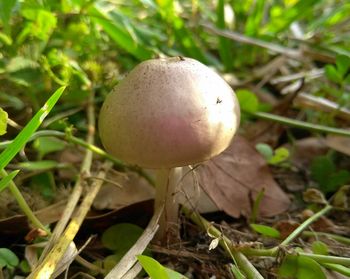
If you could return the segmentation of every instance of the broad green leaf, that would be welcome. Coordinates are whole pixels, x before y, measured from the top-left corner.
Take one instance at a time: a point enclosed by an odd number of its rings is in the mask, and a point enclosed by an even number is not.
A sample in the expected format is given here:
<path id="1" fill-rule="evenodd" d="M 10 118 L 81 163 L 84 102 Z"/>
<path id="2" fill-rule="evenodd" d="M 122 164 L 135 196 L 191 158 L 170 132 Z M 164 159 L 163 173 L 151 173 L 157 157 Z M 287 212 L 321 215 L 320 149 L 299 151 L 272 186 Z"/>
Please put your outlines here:
<path id="1" fill-rule="evenodd" d="M 341 83 L 342 81 L 342 77 L 338 72 L 336 68 L 332 65 L 327 65 L 325 68 L 325 74 L 327 78 L 335 83 Z"/>
<path id="2" fill-rule="evenodd" d="M 36 8 L 25 8 L 21 11 L 23 16 L 32 22 L 27 23 L 26 27 L 24 28 L 19 36 L 20 37 L 19 41 L 22 42 L 24 38 L 30 34 L 41 40 L 47 42 L 51 34 L 54 30 L 57 24 L 57 19 L 55 14 L 47 10 Z"/>
<path id="3" fill-rule="evenodd" d="M 281 265 L 279 269 L 279 273 L 280 277 L 278 278 L 285 278 L 306 279 L 326 279 L 326 276 L 318 263 L 314 260 L 305 256 L 298 256 L 288 255 L 284 260 Z"/>
<path id="4" fill-rule="evenodd" d="M 253 230 L 263 235 L 263 236 L 275 238 L 279 238 L 280 236 L 280 232 L 277 230 L 269 226 L 257 224 L 250 224 Z"/>
<path id="5" fill-rule="evenodd" d="M 115 252 L 115 254 L 125 254 L 133 245 L 141 235 L 144 229 L 136 225 L 128 223 L 120 223 L 110 227 L 103 233 L 101 241 L 104 246 L 105 247 Z"/>
<path id="6" fill-rule="evenodd" d="M 61 87 L 55 91 L 55 92 L 48 100 L 41 109 L 37 112 L 26 126 L 22 130 L 16 137 L 13 141 L 0 155 L 0 170 L 4 169 L 7 165 L 25 145 L 31 136 L 37 129 L 45 118 L 49 113 L 61 96 L 66 87 Z"/>
<path id="7" fill-rule="evenodd" d="M 344 79 L 346 84 L 350 84 L 350 73 L 344 78 L 346 79 Z"/>
<path id="8" fill-rule="evenodd" d="M 0 110 L 0 136 L 5 134 L 6 133 L 7 125 L 8 115 L 6 111 L 4 111 L 1 107 Z"/>
<path id="9" fill-rule="evenodd" d="M 19 170 L 14 170 L 16 171 L 13 171 L 6 176 L 1 179 L 0 182 L 0 193 L 4 190 L 12 179 L 14 179 L 14 177 L 18 174 Z"/>
<path id="10" fill-rule="evenodd" d="M 273 150 L 268 144 L 262 143 L 257 143 L 255 147 L 258 152 L 262 155 L 263 155 L 266 161 L 269 161 L 273 156 L 274 151 Z"/>
<path id="11" fill-rule="evenodd" d="M 98 7 L 93 7 L 89 10 L 89 14 L 92 20 L 101 26 L 106 33 L 123 49 L 131 54 L 140 60 L 145 60 L 151 58 L 153 53 L 142 45 L 137 41 L 136 42 L 135 37 L 131 36 L 129 32 L 127 32 L 125 26 L 121 23 L 112 18 L 107 14 L 101 11 Z"/>
<path id="12" fill-rule="evenodd" d="M 35 191 L 40 193 L 45 199 L 50 201 L 51 200 L 55 197 L 56 189 L 56 185 L 54 176 L 52 172 L 53 171 L 45 171 L 47 172 L 40 173 L 32 177 L 30 183 L 31 188 Z"/>
<path id="13" fill-rule="evenodd" d="M 187 277 L 171 269 L 165 267 L 165 271 L 166 271 L 170 279 L 188 279 Z"/>
<path id="14" fill-rule="evenodd" d="M 137 258 L 143 268 L 152 279 L 187 279 L 187 277 L 177 272 L 167 268 L 163 266 L 157 261 L 150 257 L 142 255 L 138 255 Z"/>
<path id="15" fill-rule="evenodd" d="M 23 260 L 21 261 L 20 262 L 19 267 L 23 273 L 28 274 L 31 272 L 31 267 L 28 262 L 27 260 Z"/>
<path id="16" fill-rule="evenodd" d="M 248 90 L 242 89 L 238 90 L 237 89 L 236 95 L 238 99 L 240 106 L 241 110 L 244 112 L 253 113 L 258 111 L 259 103 L 259 102 L 255 94 L 252 92 Z"/>
<path id="17" fill-rule="evenodd" d="M 0 263 L 0 267 L 5 267 L 6 266 L 11 268 L 15 267 L 19 264 L 19 260 L 17 256 L 10 250 L 6 248 L 0 248 Z M 1 265 L 5 264 L 6 265 L 2 266 Z"/>
<path id="18" fill-rule="evenodd" d="M 328 245 L 321 241 L 317 240 L 312 243 L 312 249 L 313 253 L 318 254 L 324 255 L 328 255 L 329 254 L 329 250 Z"/>
<path id="19" fill-rule="evenodd" d="M 163 266 L 157 261 L 150 257 L 142 255 L 138 255 L 140 256 L 137 256 L 138 261 L 139 261 L 143 268 L 152 279 L 170 279 L 170 277 L 169 275 Z"/>
<path id="20" fill-rule="evenodd" d="M 330 192 L 334 192 L 338 190 L 340 186 L 342 186 L 346 184 L 350 181 L 350 172 L 346 170 L 340 170 L 336 172 L 332 174 L 331 174 L 327 181 L 327 184 L 322 186 L 325 186 L 321 189 L 326 193 Z"/>
<path id="21" fill-rule="evenodd" d="M 123 255 L 109 255 L 103 259 L 103 268 L 106 272 L 106 274 L 113 269 L 113 268 L 121 259 Z"/>
<path id="22" fill-rule="evenodd" d="M 54 152 L 63 150 L 64 149 L 66 145 L 64 141 L 61 140 L 54 137 L 40 137 L 34 141 L 33 146 L 38 152 L 39 153 L 39 157 L 42 158 L 47 154 Z"/>
<path id="23" fill-rule="evenodd" d="M 7 264 L 5 260 L 0 257 L 0 268 L 2 268 L 6 266 Z"/>
<path id="24" fill-rule="evenodd" d="M 315 158 L 312 162 L 311 167 L 311 177 L 317 182 L 321 183 L 327 180 L 330 175 L 336 171 L 336 167 L 332 160 L 327 156 L 320 156 Z"/>
<path id="25" fill-rule="evenodd" d="M 311 176 L 319 185 L 321 190 L 326 193 L 333 192 L 337 190 L 341 186 L 347 184 L 350 180 L 350 172 L 346 170 L 337 170 L 335 165 L 333 161 L 327 156 L 319 156 L 314 159 L 311 165 Z"/>
<path id="26" fill-rule="evenodd" d="M 345 55 L 339 55 L 336 57 L 336 61 L 337 71 L 338 73 L 341 78 L 344 78 L 346 73 L 347 73 L 350 68 L 350 57 Z"/>
<path id="27" fill-rule="evenodd" d="M 285 161 L 289 158 L 290 154 L 288 149 L 283 147 L 279 147 L 274 151 L 274 155 L 268 161 L 269 164 L 273 165 L 277 165 Z"/>

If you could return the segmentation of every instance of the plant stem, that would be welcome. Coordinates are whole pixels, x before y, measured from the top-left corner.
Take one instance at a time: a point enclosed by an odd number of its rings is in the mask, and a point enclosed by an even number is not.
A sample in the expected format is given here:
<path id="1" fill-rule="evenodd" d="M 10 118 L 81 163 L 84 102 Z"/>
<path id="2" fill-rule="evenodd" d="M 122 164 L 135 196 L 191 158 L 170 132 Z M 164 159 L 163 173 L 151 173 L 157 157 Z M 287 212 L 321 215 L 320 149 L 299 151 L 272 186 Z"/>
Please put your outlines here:
<path id="1" fill-rule="evenodd" d="M 101 170 L 98 175 L 101 180 L 95 180 L 92 184 L 87 190 L 87 193 L 82 202 L 80 206 L 75 213 L 64 232 L 60 237 L 57 242 L 50 251 L 44 259 L 32 272 L 27 279 L 46 278 L 51 278 L 51 276 L 56 270 L 70 245 L 73 241 L 92 204 L 103 183 L 103 179 L 108 171 L 109 167 L 108 164 L 105 164 L 105 170 Z"/>
<path id="2" fill-rule="evenodd" d="M 155 238 L 163 242 L 164 242 L 170 232 L 175 232 L 179 229 L 175 226 L 178 222 L 178 213 L 179 205 L 177 201 L 176 194 L 176 187 L 181 177 L 182 168 L 173 168 L 171 169 L 160 169 L 156 171 L 156 192 L 154 206 L 154 212 L 158 212 L 158 207 L 164 206 L 164 211 L 161 216 L 159 222 L 159 229 Z"/>
<path id="3" fill-rule="evenodd" d="M 35 215 L 29 206 L 21 193 L 15 183 L 11 180 L 8 185 L 8 187 L 11 192 L 13 196 L 16 200 L 19 206 L 23 212 L 34 226 L 35 227 L 40 229 L 44 231 L 49 235 L 51 234 L 50 230 L 45 227 Z M 7 176 L 7 173 L 5 169 L 2 169 L 0 172 L 1 176 Z"/>
<path id="4" fill-rule="evenodd" d="M 128 165 L 124 163 L 118 159 L 112 156 L 100 148 L 83 140 L 72 135 L 68 133 L 64 134 L 66 140 L 70 142 L 78 145 L 85 148 L 102 157 L 107 160 L 111 161 L 118 170 L 123 171 L 129 170 L 137 173 L 144 178 L 152 185 L 154 185 L 154 182 L 152 178 L 141 168 L 137 166 Z"/>
<path id="5" fill-rule="evenodd" d="M 342 236 L 329 233 L 321 232 L 309 231 L 305 231 L 301 234 L 304 236 L 309 237 L 326 237 L 330 239 L 334 240 L 340 243 L 347 244 L 345 245 L 350 245 L 350 238 Z"/>
<path id="6" fill-rule="evenodd" d="M 315 254 L 310 253 L 298 252 L 297 254 L 299 255 L 308 257 L 318 262 L 319 263 L 323 263 L 338 264 L 346 266 L 350 266 L 350 258 L 348 257 L 342 257 L 325 255 Z"/>
<path id="7" fill-rule="evenodd" d="M 128 165 L 124 163 L 120 160 L 112 156 L 106 152 L 102 149 L 86 141 L 81 139 L 74 136 L 68 132 L 64 133 L 59 131 L 49 130 L 42 130 L 36 132 L 32 135 L 28 141 L 29 142 L 41 137 L 47 137 L 54 136 L 52 137 L 64 138 L 68 142 L 78 145 L 86 149 L 91 151 L 96 154 L 112 162 L 117 169 L 117 170 L 122 171 L 130 170 L 138 174 L 142 177 L 146 179 L 151 185 L 155 185 L 153 178 L 141 168 L 137 166 L 132 165 Z M 5 149 L 8 145 L 12 143 L 12 141 L 5 141 L 0 143 L 0 150 Z"/>
<path id="8" fill-rule="evenodd" d="M 273 114 L 262 112 L 256 112 L 251 114 L 252 115 L 258 118 L 262 119 L 269 120 L 289 126 L 296 127 L 298 128 L 316 132 L 328 133 L 331 134 L 340 135 L 348 137 L 350 137 L 350 131 L 348 130 L 330 127 L 325 126 L 317 124 L 308 123 L 303 121 L 291 119 L 289 118 Z"/>
<path id="9" fill-rule="evenodd" d="M 348 277 L 350 277 L 350 268 L 342 266 L 342 265 L 326 263 L 323 263 L 322 266 L 324 266 L 326 268 L 337 272 Z"/>
<path id="10" fill-rule="evenodd" d="M 284 246 L 285 246 L 289 244 L 291 242 L 304 230 L 311 224 L 322 216 L 324 215 L 332 209 L 332 205 L 328 205 L 323 208 L 323 209 L 316 213 L 306 220 L 298 227 L 279 245 Z"/>
<path id="11" fill-rule="evenodd" d="M 197 213 L 190 210 L 182 206 L 182 210 L 188 218 L 189 218 L 196 224 L 213 236 L 220 239 L 219 243 L 225 250 L 228 254 L 233 256 L 235 262 L 241 271 L 242 270 L 249 279 L 263 279 L 263 276 L 259 272 L 249 261 L 241 252 L 241 251 L 234 246 L 230 239 L 225 236 L 208 221 Z"/>

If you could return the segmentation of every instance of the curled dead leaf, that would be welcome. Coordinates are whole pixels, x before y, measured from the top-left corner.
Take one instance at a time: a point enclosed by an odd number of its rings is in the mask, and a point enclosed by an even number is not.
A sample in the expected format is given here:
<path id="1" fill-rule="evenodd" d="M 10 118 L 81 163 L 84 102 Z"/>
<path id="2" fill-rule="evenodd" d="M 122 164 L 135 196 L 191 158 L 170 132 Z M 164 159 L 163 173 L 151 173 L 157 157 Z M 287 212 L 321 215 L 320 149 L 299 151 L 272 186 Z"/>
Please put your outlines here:
<path id="1" fill-rule="evenodd" d="M 288 197 L 280 188 L 273 178 L 267 164 L 263 158 L 247 140 L 238 135 L 234 140 L 229 148 L 220 155 L 198 167 L 198 176 L 199 184 L 208 195 L 218 208 L 233 217 L 238 217 L 241 215 L 248 217 L 250 215 L 252 207 L 257 196 L 262 189 L 265 189 L 265 193 L 260 205 L 260 214 L 263 216 L 272 216 L 283 212 L 288 209 L 290 202 Z"/>
<path id="2" fill-rule="evenodd" d="M 337 151 L 347 155 L 350 156 L 350 138 L 348 137 L 341 136 L 335 135 L 329 135 L 326 137 L 326 141 L 325 141 L 327 146 Z"/>

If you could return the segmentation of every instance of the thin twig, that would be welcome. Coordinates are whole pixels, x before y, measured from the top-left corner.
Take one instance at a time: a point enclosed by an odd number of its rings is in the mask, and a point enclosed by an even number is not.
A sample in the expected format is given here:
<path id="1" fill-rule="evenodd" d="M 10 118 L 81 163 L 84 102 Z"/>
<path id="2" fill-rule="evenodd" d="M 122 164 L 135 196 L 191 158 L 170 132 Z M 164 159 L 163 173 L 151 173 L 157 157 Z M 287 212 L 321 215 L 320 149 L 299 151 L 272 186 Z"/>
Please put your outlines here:
<path id="1" fill-rule="evenodd" d="M 306 122 L 292 119 L 285 117 L 269 113 L 261 112 L 254 112 L 256 113 L 252 113 L 252 115 L 258 118 L 272 121 L 289 126 L 316 132 L 326 133 L 345 136 L 350 138 L 350 131 L 348 130 L 330 127 Z"/>
<path id="2" fill-rule="evenodd" d="M 37 266 L 28 278 L 41 278 L 41 277 L 36 277 L 40 274 L 47 277 L 42 277 L 43 278 L 49 278 L 54 271 L 58 263 L 72 241 L 79 228 L 78 223 L 74 224 L 72 219 L 70 226 L 66 229 L 66 233 L 68 232 L 71 234 L 67 237 L 61 237 L 62 234 L 77 205 L 83 191 L 84 175 L 89 174 L 92 160 L 92 151 L 87 148 L 84 160 L 81 167 L 81 173 L 76 182 L 72 193 L 70 196 L 69 200 L 61 218 L 56 226 L 47 246 L 45 248 L 41 256 Z M 93 144 L 94 140 L 95 126 L 95 112 L 93 104 L 94 94 L 91 92 L 87 109 L 88 128 L 87 143 Z M 89 192 L 80 208 L 80 218 L 85 216 L 87 212 L 85 213 L 86 208 L 83 208 L 83 204 L 90 207 L 88 198 L 91 196 Z M 97 190 L 101 186 L 102 182 L 94 184 Z M 104 173 L 102 173 L 102 177 L 104 177 Z M 78 221 L 83 222 L 79 218 Z"/>
<path id="3" fill-rule="evenodd" d="M 332 209 L 332 205 L 328 205 L 323 208 L 323 209 L 316 213 L 306 220 L 299 226 L 279 245 L 284 246 L 285 246 L 292 242 L 296 237 L 310 225 L 318 219 L 327 213 Z"/>
<path id="4" fill-rule="evenodd" d="M 278 44 L 272 43 L 251 37 L 232 31 L 226 30 L 222 30 L 214 27 L 214 26 L 207 24 L 203 24 L 204 27 L 211 32 L 217 35 L 219 35 L 225 37 L 229 39 L 243 43 L 261 47 L 268 49 L 274 52 L 279 53 L 294 59 L 301 59 L 303 58 L 301 53 L 299 50 L 285 47 Z"/>
<path id="5" fill-rule="evenodd" d="M 74 216 L 72 218 L 65 231 L 56 244 L 45 258 L 43 262 L 32 272 L 28 279 L 43 278 L 51 278 L 51 276 L 54 272 L 58 264 L 61 260 L 65 253 L 68 247 L 73 240 L 77 233 L 89 210 L 94 200 L 102 185 L 102 180 L 96 180 L 88 190 L 87 194 L 83 200 L 81 205 Z M 104 170 L 99 172 L 99 177 L 103 178 L 106 174 L 106 170 Z M 105 169 L 109 169 L 110 165 L 109 166 L 105 164 Z"/>

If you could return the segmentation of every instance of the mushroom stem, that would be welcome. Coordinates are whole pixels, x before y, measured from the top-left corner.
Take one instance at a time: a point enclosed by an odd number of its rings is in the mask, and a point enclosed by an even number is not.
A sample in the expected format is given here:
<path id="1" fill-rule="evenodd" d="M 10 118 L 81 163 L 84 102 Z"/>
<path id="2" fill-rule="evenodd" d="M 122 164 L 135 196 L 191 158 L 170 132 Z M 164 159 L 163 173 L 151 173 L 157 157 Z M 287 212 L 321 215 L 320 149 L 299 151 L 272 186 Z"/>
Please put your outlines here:
<path id="1" fill-rule="evenodd" d="M 164 211 L 159 220 L 159 229 L 156 236 L 156 240 L 165 241 L 169 235 L 169 233 L 174 233 L 175 237 L 177 234 L 178 214 L 179 204 L 176 196 L 177 186 L 181 178 L 182 171 L 182 167 L 175 168 L 158 169 L 156 172 L 156 191 L 154 207 L 156 213 L 159 206 L 165 205 Z"/>

